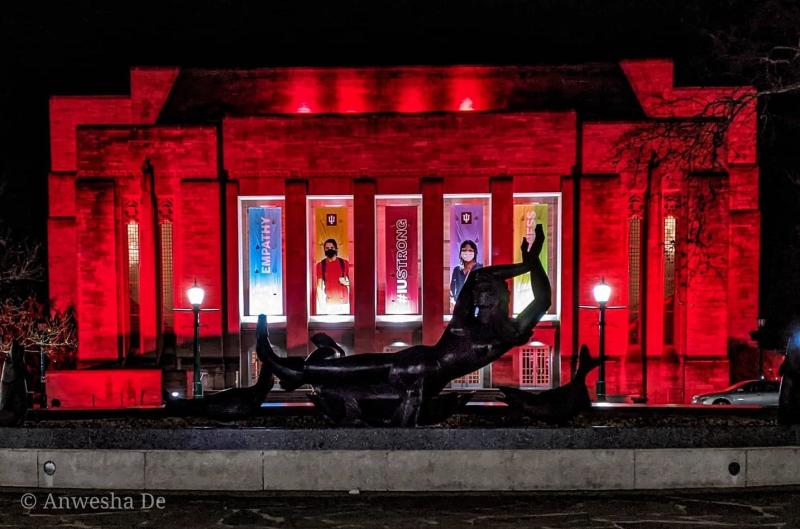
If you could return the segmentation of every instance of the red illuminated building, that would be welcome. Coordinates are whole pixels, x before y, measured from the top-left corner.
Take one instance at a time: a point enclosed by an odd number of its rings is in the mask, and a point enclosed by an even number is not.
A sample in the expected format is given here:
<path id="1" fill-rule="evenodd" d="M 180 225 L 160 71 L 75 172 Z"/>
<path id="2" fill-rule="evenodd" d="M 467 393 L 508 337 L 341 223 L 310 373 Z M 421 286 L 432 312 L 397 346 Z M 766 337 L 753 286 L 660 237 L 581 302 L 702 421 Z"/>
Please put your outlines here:
<path id="1" fill-rule="evenodd" d="M 406 344 L 435 342 L 446 324 L 453 273 L 463 240 L 474 240 L 481 265 L 511 263 L 527 222 L 544 222 L 549 236 L 546 263 L 554 288 L 554 303 L 528 352 L 515 351 L 463 384 L 545 386 L 565 380 L 576 339 L 597 349 L 596 313 L 575 308 L 592 303 L 592 287 L 603 278 L 613 287 L 610 303 L 626 307 L 608 313 L 607 352 L 624 363 L 638 360 L 644 339 L 649 357 L 664 359 L 728 359 L 731 349 L 751 346 L 749 335 L 757 320 L 760 217 L 754 105 L 738 113 L 710 157 L 670 158 L 663 141 L 632 141 L 669 124 L 702 123 L 714 102 L 750 89 L 675 86 L 671 60 L 645 60 L 571 66 L 470 67 L 290 68 L 240 70 L 133 68 L 129 94 L 50 98 L 51 165 L 48 234 L 50 296 L 56 308 L 76 307 L 79 371 L 52 377 L 48 390 L 62 392 L 64 404 L 88 405 L 133 405 L 161 402 L 159 370 L 86 371 L 81 369 L 131 356 L 163 356 L 191 368 L 192 320 L 185 293 L 196 279 L 206 292 L 202 322 L 202 354 L 212 388 L 248 382 L 256 314 L 270 312 L 273 342 L 286 354 L 306 354 L 310 334 L 324 329 L 352 352 L 388 351 Z M 319 279 L 326 239 L 337 240 L 337 254 L 324 265 L 326 282 Z M 556 369 L 537 381 L 536 362 L 551 362 Z M 511 285 L 521 303 L 529 289 L 522 283 Z M 623 387 L 610 377 L 609 391 Z"/>

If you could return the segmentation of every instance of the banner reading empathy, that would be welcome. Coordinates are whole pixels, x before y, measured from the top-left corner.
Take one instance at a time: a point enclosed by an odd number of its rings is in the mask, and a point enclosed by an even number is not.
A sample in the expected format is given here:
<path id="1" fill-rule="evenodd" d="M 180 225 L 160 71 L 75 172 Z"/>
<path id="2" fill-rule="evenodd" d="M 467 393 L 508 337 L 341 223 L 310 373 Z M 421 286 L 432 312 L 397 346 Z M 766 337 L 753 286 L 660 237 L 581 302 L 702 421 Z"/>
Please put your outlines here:
<path id="1" fill-rule="evenodd" d="M 520 262 L 522 258 L 520 246 L 523 237 L 527 238 L 529 243 L 533 242 L 535 235 L 535 227 L 537 223 L 542 224 L 545 234 L 548 232 L 548 204 L 518 204 L 513 206 L 514 246 L 514 262 Z M 533 299 L 533 295 L 530 280 L 530 274 L 525 274 L 515 277 L 513 281 L 513 312 L 518 315 Z M 548 271 L 548 262 L 547 243 L 540 252 L 540 260 L 545 270 Z"/>
<path id="2" fill-rule="evenodd" d="M 417 207 L 418 206 L 386 206 L 385 211 L 386 271 L 386 285 L 385 308 L 386 314 L 419 314 L 419 287 Z"/>
<path id="3" fill-rule="evenodd" d="M 249 301 L 247 309 L 247 315 L 257 315 L 262 313 L 269 315 L 283 315 L 282 270 L 282 249 L 281 208 L 277 207 L 248 207 L 249 255 Z"/>

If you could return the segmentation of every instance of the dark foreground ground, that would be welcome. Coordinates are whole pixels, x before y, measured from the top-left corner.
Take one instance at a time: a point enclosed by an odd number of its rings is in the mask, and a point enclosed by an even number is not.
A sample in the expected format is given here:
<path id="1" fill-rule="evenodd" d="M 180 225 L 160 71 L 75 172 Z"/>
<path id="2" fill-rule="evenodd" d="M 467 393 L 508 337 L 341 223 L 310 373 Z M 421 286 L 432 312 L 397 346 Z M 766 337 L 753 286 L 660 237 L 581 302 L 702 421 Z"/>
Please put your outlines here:
<path id="1" fill-rule="evenodd" d="M 358 529 L 363 528 L 504 528 L 515 527 L 600 529 L 643 528 L 651 529 L 708 528 L 800 528 L 800 487 L 785 489 L 679 491 L 623 493 L 438 494 L 303 494 L 241 495 L 229 496 L 189 494 L 163 496 L 164 509 L 140 510 L 140 493 L 114 492 L 119 497 L 132 496 L 137 504 L 134 510 L 118 512 L 99 510 L 95 512 L 44 509 L 49 491 L 0 490 L 0 528 L 34 527 L 91 529 L 97 527 L 126 528 L 164 528 L 187 529 L 246 527 Z M 88 496 L 109 497 L 110 491 L 55 491 L 52 501 L 59 502 L 64 497 Z M 38 504 L 33 510 L 24 509 L 20 504 L 31 499 L 22 497 L 27 493 L 34 494 Z"/>

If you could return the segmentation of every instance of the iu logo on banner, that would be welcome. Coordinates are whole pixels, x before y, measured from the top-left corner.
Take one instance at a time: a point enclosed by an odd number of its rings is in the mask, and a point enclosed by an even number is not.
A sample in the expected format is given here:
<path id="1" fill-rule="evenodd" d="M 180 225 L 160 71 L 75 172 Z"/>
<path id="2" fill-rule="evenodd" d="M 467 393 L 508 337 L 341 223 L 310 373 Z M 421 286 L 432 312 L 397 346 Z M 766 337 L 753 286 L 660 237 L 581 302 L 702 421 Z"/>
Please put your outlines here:
<path id="1" fill-rule="evenodd" d="M 336 226 L 337 224 L 337 214 L 331 213 L 330 213 L 326 215 L 326 224 L 329 226 Z"/>
<path id="2" fill-rule="evenodd" d="M 464 224 L 471 224 L 472 222 L 472 212 L 468 211 L 464 211 L 461 215 L 461 223 Z"/>

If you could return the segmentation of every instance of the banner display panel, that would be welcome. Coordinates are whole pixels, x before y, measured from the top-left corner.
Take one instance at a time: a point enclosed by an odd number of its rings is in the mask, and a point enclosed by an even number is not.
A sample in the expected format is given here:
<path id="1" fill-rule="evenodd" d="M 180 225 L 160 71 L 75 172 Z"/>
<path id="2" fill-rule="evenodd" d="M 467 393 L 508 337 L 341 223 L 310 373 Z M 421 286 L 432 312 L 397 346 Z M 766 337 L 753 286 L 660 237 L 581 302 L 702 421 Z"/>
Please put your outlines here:
<path id="1" fill-rule="evenodd" d="M 352 275 L 350 271 L 350 245 L 348 231 L 348 208 L 344 206 L 322 206 L 313 208 L 314 222 L 314 294 L 316 311 L 317 315 L 336 314 L 351 314 L 352 290 Z M 328 246 L 334 246 L 336 254 L 332 259 L 325 255 L 326 241 Z"/>
<path id="2" fill-rule="evenodd" d="M 418 262 L 418 206 L 410 205 L 408 206 L 385 206 L 385 218 L 384 235 L 386 243 L 386 253 L 385 282 L 386 286 L 385 301 L 385 314 L 419 314 L 419 286 L 420 282 Z"/>
<path id="3" fill-rule="evenodd" d="M 454 204 L 450 206 L 449 218 L 450 232 L 449 236 L 450 244 L 450 253 L 449 257 L 451 282 L 450 287 L 451 304 L 456 300 L 466 278 L 462 260 L 460 255 L 461 245 L 467 241 L 471 241 L 474 245 L 475 255 L 475 264 L 473 269 L 484 266 L 487 251 L 484 239 L 484 206 L 480 204 Z"/>
<path id="4" fill-rule="evenodd" d="M 248 257 L 249 267 L 248 276 L 249 294 L 246 315 L 251 316 L 256 316 L 260 314 L 275 315 L 283 315 L 282 235 L 281 216 L 281 207 L 263 207 L 248 207 L 247 220 L 248 232 Z"/>
<path id="5" fill-rule="evenodd" d="M 542 225 L 545 233 L 548 233 L 548 204 L 517 204 L 513 205 L 514 253 L 514 263 L 520 262 L 522 258 L 520 245 L 523 237 L 527 238 L 528 242 L 532 243 L 535 236 L 535 227 L 537 223 Z M 527 273 L 513 278 L 513 313 L 518 314 L 534 299 L 530 281 L 530 274 Z M 545 244 L 540 254 L 540 260 L 545 270 L 548 271 L 548 245 Z"/>

